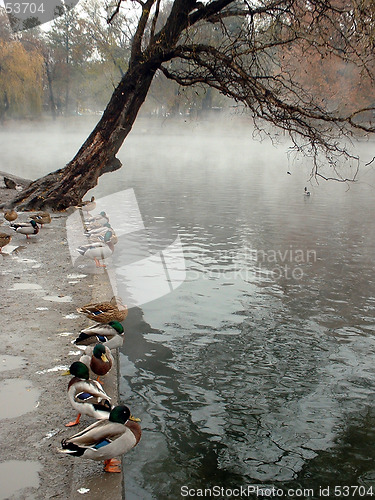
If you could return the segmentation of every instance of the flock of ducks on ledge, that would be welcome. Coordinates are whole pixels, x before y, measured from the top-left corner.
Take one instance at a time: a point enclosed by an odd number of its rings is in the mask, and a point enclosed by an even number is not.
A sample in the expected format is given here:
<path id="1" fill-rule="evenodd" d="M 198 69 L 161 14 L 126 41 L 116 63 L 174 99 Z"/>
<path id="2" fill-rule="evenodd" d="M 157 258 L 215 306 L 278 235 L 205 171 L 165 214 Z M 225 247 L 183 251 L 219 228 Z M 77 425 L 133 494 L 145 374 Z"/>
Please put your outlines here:
<path id="1" fill-rule="evenodd" d="M 108 258 L 114 253 L 114 245 L 119 241 L 109 222 L 109 218 L 104 211 L 97 215 L 93 216 L 89 213 L 96 208 L 96 202 L 93 195 L 90 200 L 84 201 L 76 207 L 82 210 L 84 215 L 85 233 L 88 238 L 88 244 L 79 246 L 76 250 L 81 255 L 89 259 L 94 260 L 96 267 L 106 267 L 105 265 L 99 262 Z M 13 209 L 4 212 L 4 219 L 9 222 L 9 227 L 19 234 L 25 235 L 28 240 L 31 235 L 37 235 L 39 231 L 38 223 L 42 228 L 44 224 L 48 224 L 52 221 L 49 212 L 40 212 L 31 216 L 29 222 L 14 223 L 18 216 L 16 211 Z M 0 253 L 2 252 L 2 248 L 9 244 L 12 238 L 10 234 L 4 232 L 0 232 Z M 305 186 L 304 191 L 304 196 L 311 196 L 310 192 Z"/>
<path id="2" fill-rule="evenodd" d="M 77 252 L 81 255 L 87 258 L 95 261 L 96 267 L 106 267 L 105 264 L 101 264 L 100 261 L 106 259 L 112 255 L 114 251 L 114 245 L 117 243 L 118 239 L 113 229 L 110 224 L 107 214 L 103 211 L 93 217 L 90 213 L 96 206 L 95 198 L 93 196 L 90 201 L 83 202 L 79 207 L 82 210 L 83 214 L 85 229 L 85 235 L 88 239 L 89 243 L 86 245 L 82 245 L 77 248 Z"/>
<path id="3" fill-rule="evenodd" d="M 109 302 L 91 303 L 77 309 L 78 312 L 85 315 L 96 323 L 81 331 L 74 344 L 84 349 L 84 353 L 63 375 L 72 375 L 67 389 L 69 402 L 77 414 L 76 419 L 66 424 L 67 427 L 78 425 L 82 414 L 97 420 L 93 423 L 68 439 L 62 439 L 59 452 L 81 458 L 104 461 L 104 472 L 121 473 L 119 457 L 129 451 L 137 445 L 141 437 L 141 427 L 138 419 L 132 416 L 128 407 L 122 404 L 115 406 L 111 403 L 111 398 L 103 388 L 100 377 L 105 377 L 113 366 L 114 359 L 111 351 L 122 346 L 124 338 L 124 328 L 121 322 L 127 317 L 128 310 L 119 297 L 113 297 Z M 78 252 L 95 261 L 97 266 L 104 266 L 98 262 L 113 253 L 113 245 L 117 242 L 117 238 L 104 211 L 97 216 L 91 216 L 89 212 L 97 206 L 93 196 L 90 201 L 84 202 L 78 207 L 84 212 L 85 226 L 85 234 L 89 240 L 89 244 L 77 248 Z M 51 216 L 46 212 L 41 212 L 30 217 L 30 222 L 15 223 L 18 216 L 16 210 L 9 210 L 4 213 L 4 218 L 15 232 L 29 237 L 38 234 L 39 227 L 51 223 Z M 10 242 L 12 235 L 0 232 L 0 250 Z"/>
<path id="4" fill-rule="evenodd" d="M 98 461 L 104 461 L 104 472 L 121 472 L 120 461 L 115 458 L 128 452 L 137 445 L 141 437 L 141 428 L 138 419 L 132 416 L 128 407 L 124 405 L 112 406 L 111 398 L 103 388 L 100 378 L 105 376 L 111 369 L 113 365 L 113 357 L 111 351 L 122 345 L 124 338 L 124 329 L 121 323 L 126 317 L 128 313 L 127 307 L 123 305 L 121 299 L 113 296 L 110 302 L 92 303 L 77 309 L 79 313 L 85 314 L 89 319 L 94 319 L 97 323 L 81 331 L 74 343 L 85 348 L 84 353 L 78 360 L 72 363 L 68 371 L 62 375 L 73 375 L 68 385 L 68 399 L 77 413 L 76 419 L 66 424 L 67 427 L 78 425 L 82 414 L 98 420 L 88 427 L 67 439 L 62 439 L 61 448 L 57 451 L 76 457 L 86 458 Z"/>
<path id="5" fill-rule="evenodd" d="M 9 223 L 9 227 L 17 233 L 25 235 L 28 240 L 31 235 L 35 235 L 39 233 L 39 228 L 38 223 L 42 228 L 44 224 L 49 224 L 51 221 L 51 215 L 47 212 L 40 212 L 34 215 L 30 215 L 30 220 L 27 222 L 15 222 L 18 217 L 18 213 L 13 209 L 11 210 L 6 210 L 4 213 L 4 219 Z M 3 247 L 10 243 L 12 236 L 9 234 L 4 232 L 0 232 L 0 254 Z"/>
<path id="6" fill-rule="evenodd" d="M 75 208 L 82 210 L 85 229 L 84 235 L 88 238 L 88 244 L 82 245 L 76 249 L 79 254 L 94 261 L 97 267 L 107 267 L 99 261 L 103 261 L 112 255 L 114 251 L 114 245 L 119 241 L 109 222 L 109 218 L 104 211 L 97 215 L 93 216 L 89 213 L 96 208 L 96 202 L 94 196 L 88 201 L 84 201 Z M 15 222 L 18 217 L 17 211 L 13 209 L 4 211 L 4 219 L 9 222 L 9 227 L 17 233 L 23 235 L 28 239 L 33 235 L 37 235 L 40 229 L 46 224 L 51 223 L 51 215 L 47 212 L 41 212 L 30 216 L 28 222 Z M 12 236 L 5 232 L 0 232 L 0 254 L 5 246 L 10 243 Z"/>

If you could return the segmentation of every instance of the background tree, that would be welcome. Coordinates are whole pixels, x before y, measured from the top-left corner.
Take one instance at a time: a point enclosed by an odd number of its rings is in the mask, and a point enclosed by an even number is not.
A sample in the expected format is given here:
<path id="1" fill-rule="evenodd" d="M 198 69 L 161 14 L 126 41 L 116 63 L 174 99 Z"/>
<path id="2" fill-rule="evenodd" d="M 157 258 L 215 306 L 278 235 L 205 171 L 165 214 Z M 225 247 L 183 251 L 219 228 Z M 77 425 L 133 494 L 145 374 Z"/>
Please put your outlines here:
<path id="1" fill-rule="evenodd" d="M 39 113 L 41 109 L 42 97 L 43 58 L 34 50 L 26 50 L 20 41 L 9 38 L 8 41 L 0 40 L 0 120 L 3 121 L 7 117 L 16 117 L 21 115 L 25 115 Z"/>
<path id="2" fill-rule="evenodd" d="M 128 59 L 130 52 L 132 33 L 131 18 L 127 16 L 124 12 L 119 12 L 117 16 L 113 19 L 112 23 L 107 23 L 107 18 L 108 14 L 103 5 L 94 0 L 89 0 L 82 5 L 88 33 L 97 54 L 98 59 L 102 61 L 111 61 L 120 79 L 126 73 Z"/>
<path id="3" fill-rule="evenodd" d="M 193 0 L 175 0 L 169 3 L 158 0 L 135 0 L 131 2 L 118 0 L 108 22 L 114 21 L 124 5 L 133 7 L 133 15 L 138 15 L 138 22 L 134 26 L 131 49 L 126 71 L 115 90 L 99 122 L 73 159 L 63 168 L 33 182 L 30 187 L 18 196 L 13 203 L 24 209 L 38 209 L 48 205 L 60 210 L 78 202 L 90 188 L 95 186 L 100 175 L 121 168 L 121 163 L 115 156 L 130 131 L 157 72 L 185 87 L 196 85 L 205 85 L 236 101 L 244 103 L 252 113 L 255 126 L 265 130 L 267 124 L 278 127 L 289 134 L 296 150 L 312 155 L 315 160 L 315 175 L 319 175 L 318 153 L 323 152 L 335 173 L 339 156 L 351 157 L 340 139 L 356 131 L 363 133 L 374 132 L 374 128 L 366 120 L 365 110 L 374 110 L 372 106 L 357 109 L 341 115 L 339 110 L 327 109 L 282 60 L 276 57 L 281 48 L 303 47 L 295 56 L 303 65 L 306 47 L 313 53 L 332 55 L 355 65 L 372 80 L 374 9 L 367 9 L 369 0 L 271 0 L 211 0 L 204 3 Z M 217 31 L 217 35 L 205 41 L 195 41 L 200 30 Z M 162 20 L 161 12 L 168 14 Z"/>
<path id="4" fill-rule="evenodd" d="M 49 61 L 48 68 L 50 72 L 53 83 L 55 97 L 54 100 L 57 101 L 59 110 L 66 115 L 72 112 L 76 112 L 80 102 L 80 89 L 85 78 L 85 70 L 87 62 L 91 58 L 92 45 L 87 30 L 87 25 L 80 15 L 77 9 L 72 9 L 63 5 L 59 7 L 59 16 L 55 21 L 51 29 L 46 36 L 48 42 L 49 52 Z"/>

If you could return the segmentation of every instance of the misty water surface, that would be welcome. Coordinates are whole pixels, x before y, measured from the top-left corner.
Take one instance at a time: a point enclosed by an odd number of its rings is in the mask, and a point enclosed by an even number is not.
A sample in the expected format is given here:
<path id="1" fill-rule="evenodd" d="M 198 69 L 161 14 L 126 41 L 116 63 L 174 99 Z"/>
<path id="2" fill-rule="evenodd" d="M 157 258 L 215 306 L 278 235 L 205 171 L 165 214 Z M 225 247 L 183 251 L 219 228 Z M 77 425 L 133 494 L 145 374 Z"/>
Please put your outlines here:
<path id="1" fill-rule="evenodd" d="M 206 488 L 216 485 L 232 488 L 251 484 L 314 488 L 338 485 L 374 485 L 375 469 L 374 403 L 375 361 L 375 274 L 373 260 L 375 245 L 374 219 L 375 181 L 371 166 L 364 169 L 357 184 L 351 186 L 335 183 L 307 184 L 310 167 L 308 161 L 288 161 L 286 144 L 275 150 L 269 142 L 255 143 L 243 129 L 184 123 L 181 128 L 155 125 L 142 120 L 127 140 L 119 155 L 125 167 L 116 173 L 103 176 L 93 193 L 98 197 L 133 187 L 148 235 L 148 250 L 156 253 L 170 244 L 178 234 L 183 242 L 188 279 L 172 293 L 132 311 L 126 325 L 126 339 L 121 357 L 121 397 L 142 420 L 143 440 L 124 460 L 127 499 L 180 499 L 181 487 Z M 85 124 L 80 130 L 76 125 L 71 132 L 59 129 L 7 132 L 1 134 L 2 169 L 30 178 L 62 166 L 74 153 L 91 127 Z M 360 144 L 371 159 L 372 144 Z M 305 184 L 312 194 L 304 197 Z M 23 148 L 13 148 L 22 139 Z"/>

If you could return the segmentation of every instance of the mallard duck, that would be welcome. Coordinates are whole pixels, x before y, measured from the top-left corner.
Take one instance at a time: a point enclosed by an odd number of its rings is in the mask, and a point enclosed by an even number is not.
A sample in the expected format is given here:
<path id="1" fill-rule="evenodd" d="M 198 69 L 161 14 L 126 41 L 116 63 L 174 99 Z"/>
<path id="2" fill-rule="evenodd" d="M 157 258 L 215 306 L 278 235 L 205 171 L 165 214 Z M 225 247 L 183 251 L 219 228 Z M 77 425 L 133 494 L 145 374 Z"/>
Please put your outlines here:
<path id="1" fill-rule="evenodd" d="M 109 348 L 104 345 L 98 342 L 95 346 L 88 346 L 85 351 L 85 354 L 81 357 L 79 361 L 85 364 L 91 370 L 93 374 L 97 375 L 97 381 L 100 382 L 100 376 L 104 376 L 109 372 L 113 365 L 114 359 Z"/>
<path id="2" fill-rule="evenodd" d="M 61 440 L 61 448 L 58 452 L 69 454 L 76 457 L 80 457 L 98 461 L 104 461 L 104 471 L 114 473 L 121 472 L 119 460 L 115 460 L 114 457 L 123 455 L 128 452 L 137 445 L 141 438 L 141 427 L 138 423 L 139 419 L 135 419 L 131 414 L 129 408 L 123 405 L 120 405 L 113 408 L 110 413 L 108 420 L 101 420 L 94 423 L 82 431 L 67 439 Z"/>
<path id="3" fill-rule="evenodd" d="M 39 228 L 37 224 L 34 220 L 30 220 L 30 221 L 26 223 L 10 224 L 10 227 L 15 231 L 26 236 L 27 240 L 29 237 L 29 235 L 34 235 L 38 234 L 39 230 Z"/>
<path id="4" fill-rule="evenodd" d="M 91 243 L 95 242 L 100 241 L 104 238 L 108 231 L 112 234 L 109 240 L 113 245 L 117 243 L 118 239 L 116 235 L 114 230 L 109 223 L 105 223 L 104 225 L 97 228 L 88 230 L 85 234 L 88 238 L 90 242 Z"/>
<path id="5" fill-rule="evenodd" d="M 101 235 L 89 235 L 89 240 L 90 244 L 94 243 L 101 242 L 103 238 Z M 107 242 L 107 244 L 109 243 L 113 246 L 118 243 L 118 239 L 114 232 L 112 230 L 112 234 L 110 238 Z"/>
<path id="6" fill-rule="evenodd" d="M 79 204 L 76 206 L 86 212 L 90 212 L 96 208 L 96 205 L 95 198 L 93 195 L 90 200 L 83 201 Z"/>
<path id="7" fill-rule="evenodd" d="M 307 187 L 304 188 L 304 193 L 306 196 L 310 196 L 311 193 L 308 191 Z"/>
<path id="8" fill-rule="evenodd" d="M 30 218 L 35 221 L 43 227 L 44 224 L 48 224 L 51 223 L 52 220 L 50 214 L 47 212 L 40 212 L 36 214 L 31 216 Z"/>
<path id="9" fill-rule="evenodd" d="M 75 375 L 70 381 L 68 387 L 68 397 L 71 404 L 77 411 L 78 415 L 75 421 L 64 424 L 68 427 L 77 425 L 82 414 L 98 419 L 108 419 L 112 406 L 110 402 L 111 398 L 107 395 L 99 382 L 89 379 L 89 369 L 84 363 L 77 361 L 72 364 L 67 372 L 62 375 Z"/>
<path id="10" fill-rule="evenodd" d="M 77 308 L 77 312 L 84 314 L 90 319 L 97 322 L 102 323 L 108 323 L 111 321 L 123 321 L 127 317 L 128 311 L 127 306 L 122 304 L 121 298 L 113 297 L 109 302 L 105 302 L 91 303 L 84 306 L 80 308 Z"/>
<path id="11" fill-rule="evenodd" d="M 122 346 L 124 338 L 124 329 L 121 323 L 117 321 L 112 321 L 107 324 L 97 324 L 82 330 L 78 338 L 74 342 L 76 345 L 85 346 L 101 343 L 111 349 L 114 349 Z"/>
<path id="12" fill-rule="evenodd" d="M 13 209 L 11 210 L 5 211 L 4 216 L 5 219 L 9 222 L 11 222 L 17 219 L 18 215 L 16 211 Z"/>
<path id="13" fill-rule="evenodd" d="M 11 235 L 9 235 L 6 233 L 0 232 L 0 254 L 1 252 L 3 247 L 7 245 L 11 240 Z"/>
<path id="14" fill-rule="evenodd" d="M 95 226 L 99 227 L 109 222 L 109 218 L 106 213 L 107 212 L 102 211 L 98 215 L 85 218 L 85 225 L 88 226 Z"/>
<path id="15" fill-rule="evenodd" d="M 109 231 L 115 232 L 109 223 L 109 222 L 104 223 L 104 224 L 94 228 L 90 228 L 86 230 L 85 235 L 88 237 L 95 235 L 105 235 L 106 231 L 111 230 Z"/>
<path id="16" fill-rule="evenodd" d="M 106 267 L 106 265 L 99 262 L 99 260 L 103 260 L 109 257 L 113 254 L 114 250 L 114 246 L 111 241 L 112 235 L 111 231 L 107 231 L 104 237 L 100 236 L 99 237 L 101 241 L 94 242 L 87 245 L 83 245 L 77 248 L 77 252 L 84 256 L 95 261 L 97 267 Z"/>

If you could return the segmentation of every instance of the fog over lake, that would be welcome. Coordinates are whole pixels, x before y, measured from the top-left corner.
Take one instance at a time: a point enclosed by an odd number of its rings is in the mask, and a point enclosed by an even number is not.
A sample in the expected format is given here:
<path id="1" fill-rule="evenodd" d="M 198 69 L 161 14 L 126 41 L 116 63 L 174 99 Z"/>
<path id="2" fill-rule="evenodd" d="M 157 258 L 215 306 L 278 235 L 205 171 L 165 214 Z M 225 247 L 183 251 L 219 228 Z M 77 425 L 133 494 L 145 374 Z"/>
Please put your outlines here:
<path id="1" fill-rule="evenodd" d="M 277 148 L 268 140 L 256 141 L 243 118 L 234 119 L 196 122 L 182 118 L 177 122 L 140 119 L 120 150 L 121 170 L 102 176 L 97 187 L 86 195 L 99 198 L 132 188 L 145 229 L 140 240 L 139 232 L 129 236 L 129 244 L 144 242 L 150 255 L 164 250 L 180 237 L 186 269 L 186 280 L 172 292 L 139 305 L 150 328 L 138 320 L 128 324 L 121 360 L 121 397 L 142 420 L 143 436 L 141 444 L 123 459 L 127 500 L 180 498 L 181 488 L 236 487 L 256 484 L 289 488 L 313 488 L 317 495 L 320 486 L 360 485 L 375 486 L 374 386 L 375 382 L 375 264 L 375 178 L 372 164 L 363 167 L 355 184 L 310 180 L 311 160 L 287 156 L 289 143 L 282 137 Z M 0 130 L 1 170 L 32 179 L 61 167 L 72 158 L 95 123 L 81 122 L 9 126 Z M 362 141 L 357 146 L 367 164 L 374 156 L 373 143 Z M 304 195 L 305 185 L 312 195 Z"/>

